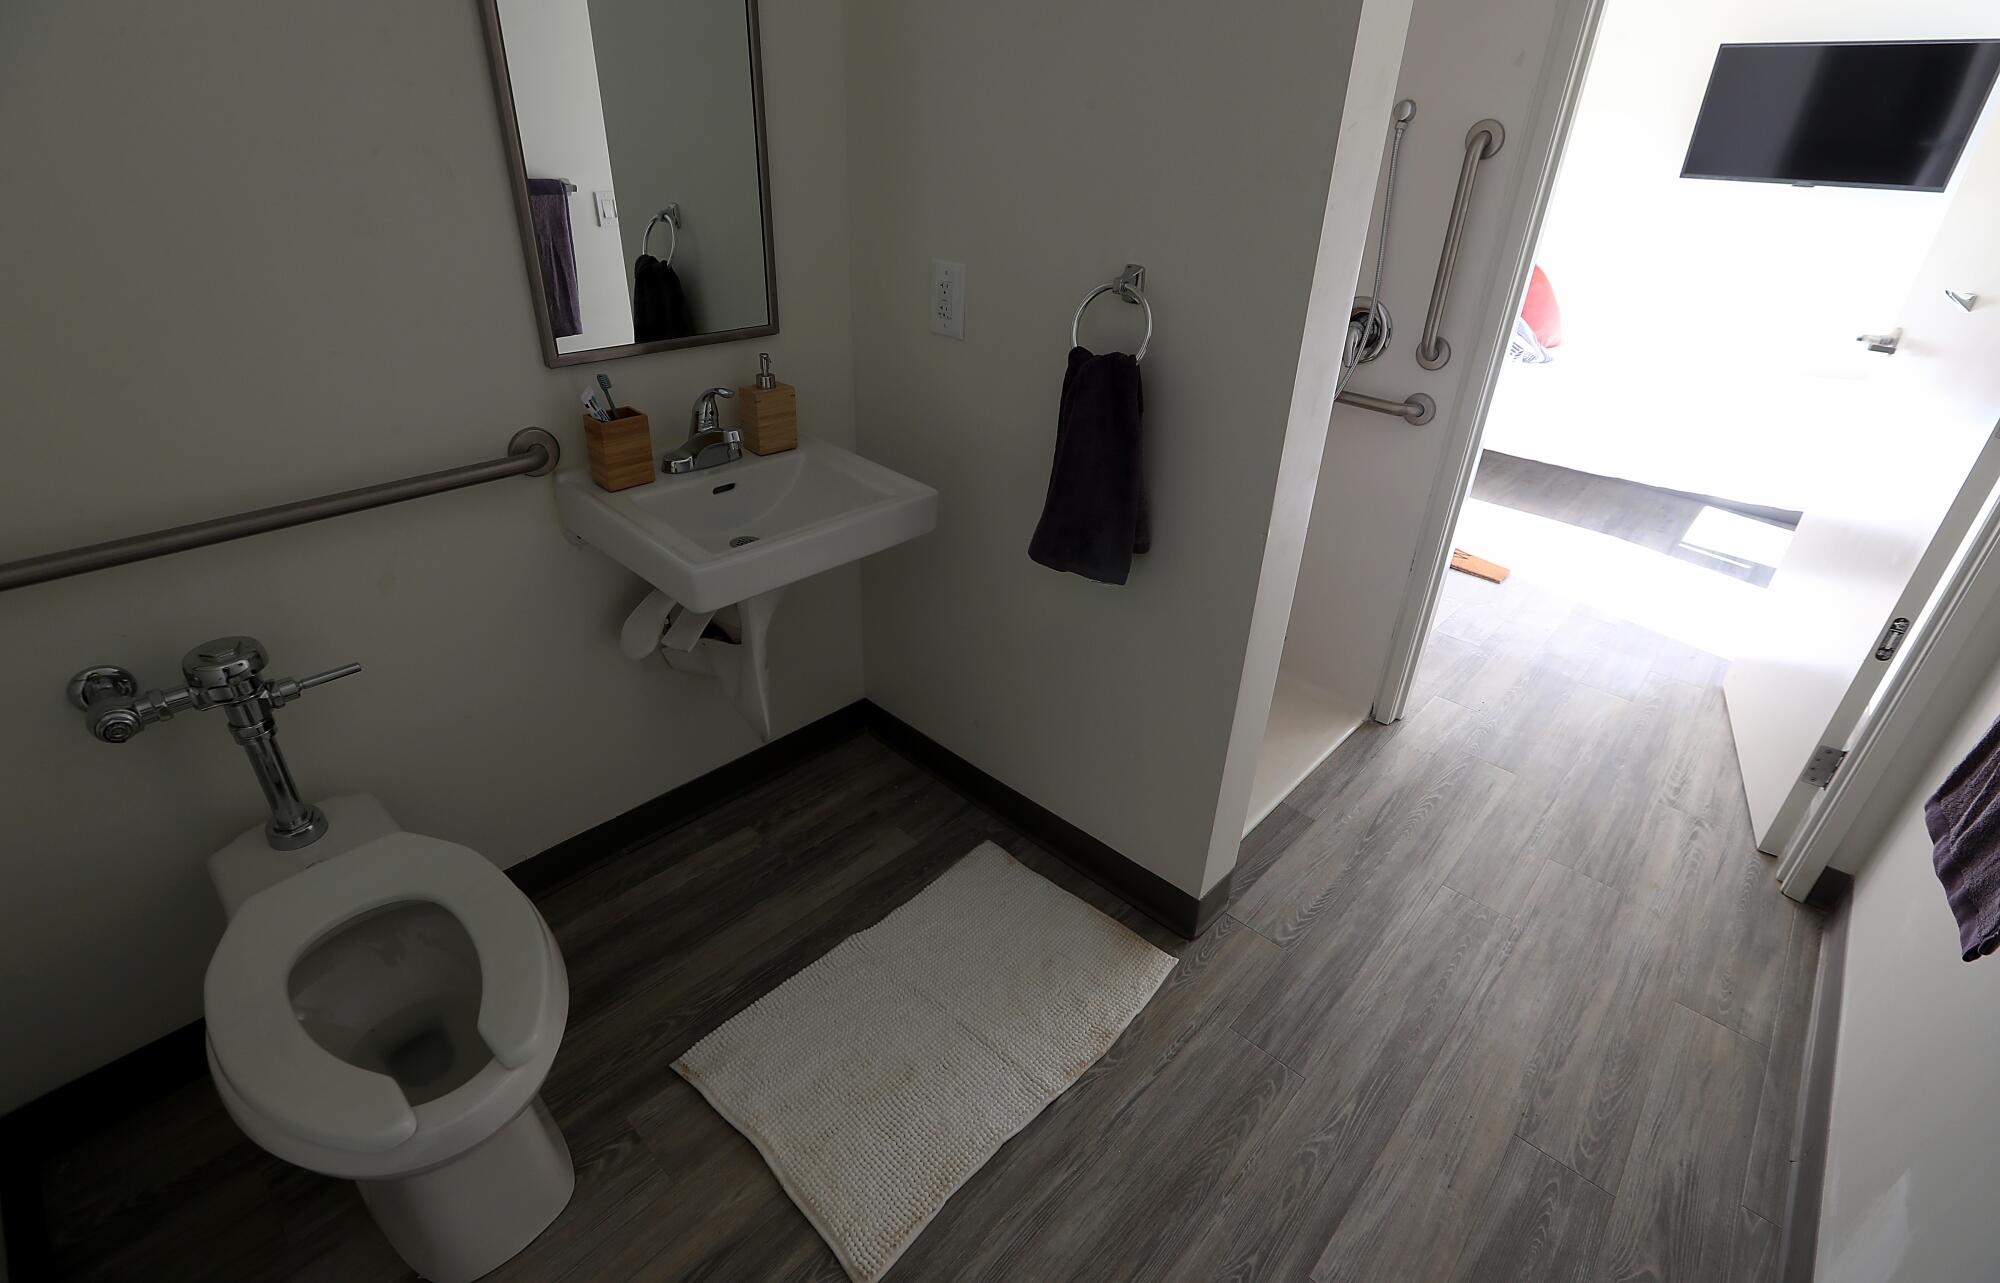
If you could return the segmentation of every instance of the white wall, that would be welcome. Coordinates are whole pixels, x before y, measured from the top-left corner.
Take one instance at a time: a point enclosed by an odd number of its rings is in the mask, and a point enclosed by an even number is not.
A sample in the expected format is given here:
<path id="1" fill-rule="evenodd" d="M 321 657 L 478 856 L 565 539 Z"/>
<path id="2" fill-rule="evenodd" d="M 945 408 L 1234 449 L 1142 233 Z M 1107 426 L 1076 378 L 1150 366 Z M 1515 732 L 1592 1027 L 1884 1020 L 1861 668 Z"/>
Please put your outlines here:
<path id="1" fill-rule="evenodd" d="M 619 181 L 626 288 L 650 219 L 670 202 L 682 206 L 673 266 L 689 297 L 698 330 L 717 331 L 765 324 L 768 318 L 745 0 L 590 0 L 611 146 Z M 669 238 L 664 224 L 654 233 L 653 252 L 663 257 Z"/>
<path id="2" fill-rule="evenodd" d="M 72 4 L 35 0 L 0 7 L 0 167 L 38 195 L 0 203 L 0 241 L 10 246 L 9 306 L 0 312 L 0 407 L 11 455 L 0 473 L 0 557 L 19 557 L 496 455 L 519 425 L 551 425 L 580 464 L 576 376 L 542 368 L 476 5 Z M 261 813 L 246 766 L 213 715 L 187 715 L 116 748 L 90 740 L 60 689 L 84 663 L 120 661 L 165 686 L 189 645 L 235 630 L 263 637 L 283 674 L 360 660 L 366 671 L 283 710 L 283 741 L 309 795 L 372 790 L 407 827 L 470 844 L 507 865 L 753 748 L 755 739 L 711 682 L 620 658 L 614 629 L 643 586 L 605 559 L 562 541 L 548 481 L 511 481 L 9 594 L 0 599 L 0 951 L 0 1111 L 199 1016 L 200 976 L 222 923 L 201 861 Z M 837 10 L 808 0 L 764 0 L 776 228 L 787 329 L 769 345 L 823 437 L 852 440 L 842 37 Z M 777 720 L 789 729 L 862 694 L 858 581 L 851 571 L 813 579 L 789 594 L 772 638 Z M 756 348 L 733 345 L 626 360 L 607 367 L 624 398 L 671 425 L 701 387 L 747 381 Z"/>
<path id="3" fill-rule="evenodd" d="M 1486 424 L 1486 447 L 1640 482 L 1783 507 L 1811 508 L 1826 421 L 1856 399 L 1857 384 L 1881 372 L 1885 362 L 1853 341 L 1858 333 L 1887 331 L 1898 324 L 1908 286 L 1952 195 L 1683 179 L 1678 176 L 1719 43 L 1991 36 L 1995 29 L 1991 0 L 1924 0 L 1888 6 L 1856 0 L 1689 0 L 1671 5 L 1609 0 L 1538 249 L 1563 313 L 1563 343 L 1549 366 L 1507 363 Z"/>
<path id="4" fill-rule="evenodd" d="M 1817 1257 L 1819 1283 L 1911 1283 L 1991 1277 L 2000 1235 L 1993 1213 L 1993 1156 L 2000 1144 L 2000 1112 L 1994 1108 L 1996 1065 L 2000 1065 L 2000 960 L 1960 961 L 1956 925 L 1934 871 L 1922 814 L 1922 802 L 2000 714 L 2000 669 L 1993 669 L 1958 717 L 1942 748 L 1901 803 L 1892 826 L 1857 878 L 1849 908 L 1848 942 Z M 1986 636 L 2000 624 L 1989 612 Z"/>
<path id="5" fill-rule="evenodd" d="M 1211 885 L 1233 866 L 1241 838 L 1262 819 L 1363 720 L 1369 707 L 1364 697 L 1334 695 L 1280 665 L 1291 646 L 1301 567 L 1307 553 L 1320 473 L 1328 457 L 1328 438 L 1340 376 L 1339 361 L 1364 250 L 1354 231 L 1367 225 L 1377 192 L 1376 168 L 1385 163 L 1390 114 L 1405 38 L 1412 23 L 1412 0 L 1375 0 L 1360 15 L 1324 224 L 1265 554 L 1257 592 L 1204 884 Z"/>
<path id="6" fill-rule="evenodd" d="M 634 332 L 629 283 L 618 223 L 601 224 L 596 220 L 594 192 L 615 189 L 588 0 L 499 0 L 510 78 L 526 169 L 532 177 L 564 178 L 578 187 L 568 200 L 578 280 L 580 333 L 555 340 L 558 351 L 565 353 L 632 343 Z"/>
<path id="7" fill-rule="evenodd" d="M 1324 417 L 1287 445 L 1297 381 L 1326 381 L 1324 352 L 1302 376 L 1302 347 L 1359 5 L 1292 2 L 1243 11 L 1199 2 L 935 6 L 912 0 L 852 6 L 848 23 L 857 425 L 867 453 L 938 488 L 944 497 L 934 536 L 875 558 L 864 568 L 869 694 L 891 712 L 1192 894 L 1214 884 L 1234 850 L 1212 861 L 1222 784 L 1284 453 L 1293 479 L 1316 466 Z M 1145 264 L 1157 327 L 1144 371 L 1154 543 L 1123 587 L 1104 587 L 1032 564 L 1025 551 L 1044 498 L 1070 317 L 1081 295 L 1129 262 Z M 965 341 L 930 335 L 924 309 L 932 256 L 968 264 Z M 1130 309 L 1102 304 L 1086 319 L 1086 343 L 1137 342 Z M 1359 222 L 1344 233 L 1345 290 L 1350 289 Z"/>

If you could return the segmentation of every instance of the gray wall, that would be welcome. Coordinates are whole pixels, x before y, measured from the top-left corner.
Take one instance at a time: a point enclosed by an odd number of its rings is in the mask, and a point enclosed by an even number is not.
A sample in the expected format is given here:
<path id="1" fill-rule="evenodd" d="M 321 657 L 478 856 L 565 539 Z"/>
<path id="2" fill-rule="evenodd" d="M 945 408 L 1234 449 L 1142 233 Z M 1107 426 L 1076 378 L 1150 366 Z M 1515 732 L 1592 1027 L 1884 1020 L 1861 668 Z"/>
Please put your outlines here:
<path id="1" fill-rule="evenodd" d="M 653 412 L 660 446 L 703 386 L 746 382 L 762 345 L 799 389 L 809 430 L 841 443 L 852 439 L 842 38 L 838 10 L 809 0 L 765 0 L 763 24 L 785 333 L 764 343 L 664 354 L 559 374 L 542 368 L 475 4 L 217 2 L 195 6 L 22 0 L 0 7 L 0 160 L 14 197 L 0 204 L 10 303 L 0 314 L 0 406 L 11 454 L 0 476 L 0 557 L 15 557 L 492 456 L 521 424 L 551 424 L 581 462 L 575 389 L 602 367 L 625 401 Z M 88 662 L 125 662 L 150 684 L 168 684 L 186 647 L 226 631 L 262 636 L 287 674 L 358 659 L 367 671 L 284 710 L 284 740 L 309 793 L 376 792 L 407 827 L 469 844 L 507 865 L 752 748 L 753 738 L 711 683 L 619 657 L 615 626 L 643 592 L 639 580 L 560 538 L 548 482 L 511 481 L 0 597 L 0 798 L 8 823 L 0 857 L 0 1111 L 200 1015 L 200 977 L 221 925 L 202 859 L 260 815 L 252 783 L 214 715 L 186 716 L 115 749 L 89 740 L 59 692 L 69 673 Z M 851 570 L 801 584 L 777 616 L 772 664 L 779 721 L 793 727 L 861 695 L 859 588 Z"/>
<path id="2" fill-rule="evenodd" d="M 1196 1 L 963 5 L 883 0 L 849 7 L 848 42 L 857 418 L 866 452 L 945 494 L 936 535 L 873 559 L 864 569 L 869 692 L 890 711 L 1192 894 L 1203 891 L 1233 859 L 1233 833 L 1219 866 L 1210 859 L 1222 786 L 1312 294 L 1359 2 L 1268 4 L 1254 14 Z M 1124 587 L 1105 587 L 1039 567 L 1025 553 L 1045 492 L 1071 314 L 1082 294 L 1130 261 L 1146 264 L 1158 325 L 1144 370 L 1154 543 Z M 925 307 L 932 256 L 968 264 L 965 341 L 930 335 Z M 1101 300 L 1088 317 L 1084 342 L 1099 349 L 1137 344 L 1137 311 Z M 1335 254 L 1350 288 L 1366 210 Z M 1322 412 L 1310 450 L 1289 469 L 1311 480 L 1325 428 Z"/>

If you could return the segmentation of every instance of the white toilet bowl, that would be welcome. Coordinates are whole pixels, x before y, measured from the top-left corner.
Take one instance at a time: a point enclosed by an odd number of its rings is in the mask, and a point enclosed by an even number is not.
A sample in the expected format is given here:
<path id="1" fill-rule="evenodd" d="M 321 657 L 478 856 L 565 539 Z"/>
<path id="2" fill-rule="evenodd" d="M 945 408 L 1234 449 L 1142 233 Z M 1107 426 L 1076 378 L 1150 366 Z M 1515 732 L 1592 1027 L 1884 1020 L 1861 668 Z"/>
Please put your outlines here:
<path id="1" fill-rule="evenodd" d="M 521 1251 L 562 1211 L 575 1185 L 568 1148 L 537 1094 L 557 1051 L 569 1009 L 566 972 L 555 940 L 530 900 L 489 861 L 466 847 L 393 829 L 292 872 L 237 901 L 225 881 L 226 851 L 211 862 L 226 904 L 237 904 L 204 983 L 208 1057 L 218 1093 L 244 1133 L 274 1155 L 310 1170 L 356 1180 L 375 1220 L 405 1261 L 433 1283 L 468 1283 Z"/>

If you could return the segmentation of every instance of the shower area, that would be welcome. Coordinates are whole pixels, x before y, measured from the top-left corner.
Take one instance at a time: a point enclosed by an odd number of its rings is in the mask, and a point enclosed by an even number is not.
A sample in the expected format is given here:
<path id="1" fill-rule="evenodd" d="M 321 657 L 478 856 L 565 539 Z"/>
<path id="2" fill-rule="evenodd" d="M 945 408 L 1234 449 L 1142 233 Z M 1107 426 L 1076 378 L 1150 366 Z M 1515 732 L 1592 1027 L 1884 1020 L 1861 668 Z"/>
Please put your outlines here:
<path id="1" fill-rule="evenodd" d="M 1406 136 L 1419 115 L 1417 102 L 1404 97 L 1392 108 L 1371 235 L 1360 277 L 1365 292 L 1355 295 L 1342 340 L 1335 407 L 1321 470 L 1356 467 L 1356 453 L 1368 451 L 1371 437 L 1430 425 L 1438 411 L 1432 396 L 1419 391 L 1396 397 L 1354 386 L 1358 370 L 1394 352 L 1399 359 L 1367 384 L 1393 386 L 1398 363 L 1414 375 L 1438 369 L 1450 360 L 1450 347 L 1440 331 L 1480 162 L 1499 152 L 1506 134 L 1498 120 L 1481 119 L 1467 131 L 1435 273 L 1427 297 L 1408 281 L 1390 282 L 1400 307 L 1392 309 L 1385 292 L 1392 228 L 1406 235 L 1408 221 L 1396 223 L 1397 192 Z M 1330 588 L 1339 575 L 1328 573 L 1342 558 L 1379 555 L 1380 545 L 1358 547 L 1339 536 L 1321 506 L 1342 487 L 1322 484 L 1318 490 L 1273 700 L 1253 780 L 1245 833 L 1262 821 L 1370 716 L 1379 665 L 1355 665 L 1353 658 L 1381 648 L 1368 640 L 1382 628 Z"/>

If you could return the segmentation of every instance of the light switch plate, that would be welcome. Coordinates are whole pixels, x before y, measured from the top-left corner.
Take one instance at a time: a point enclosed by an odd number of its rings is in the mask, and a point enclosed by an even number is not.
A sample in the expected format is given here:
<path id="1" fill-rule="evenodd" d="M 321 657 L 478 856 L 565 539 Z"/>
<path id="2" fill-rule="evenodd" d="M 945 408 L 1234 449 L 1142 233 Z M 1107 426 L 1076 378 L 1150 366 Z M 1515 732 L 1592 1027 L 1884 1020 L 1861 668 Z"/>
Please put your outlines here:
<path id="1" fill-rule="evenodd" d="M 963 341 L 964 331 L 966 266 L 962 263 L 933 258 L 930 298 L 930 316 L 929 325 L 931 332 Z"/>
<path id="2" fill-rule="evenodd" d="M 616 222 L 618 218 L 614 191 L 602 190 L 593 192 L 596 221 L 599 226 Z"/>

